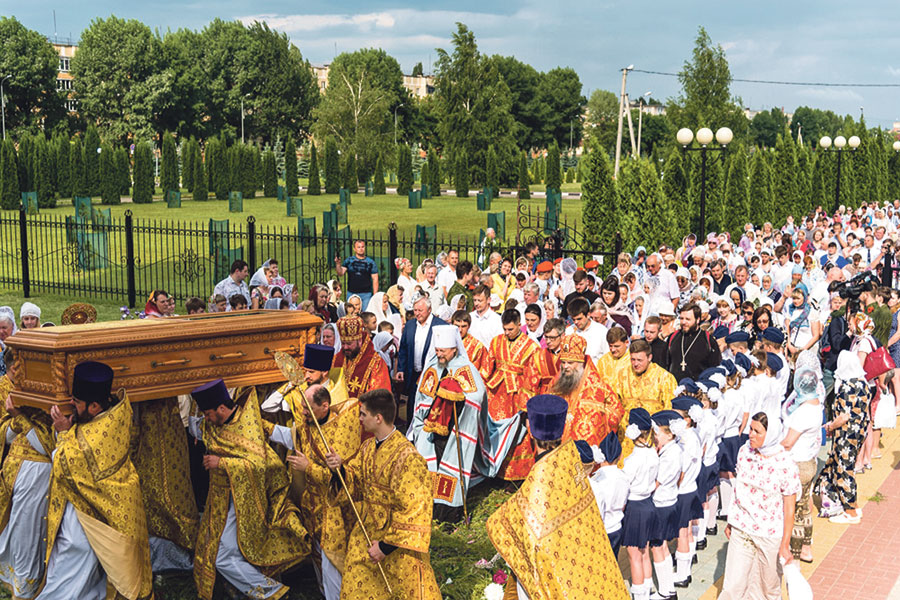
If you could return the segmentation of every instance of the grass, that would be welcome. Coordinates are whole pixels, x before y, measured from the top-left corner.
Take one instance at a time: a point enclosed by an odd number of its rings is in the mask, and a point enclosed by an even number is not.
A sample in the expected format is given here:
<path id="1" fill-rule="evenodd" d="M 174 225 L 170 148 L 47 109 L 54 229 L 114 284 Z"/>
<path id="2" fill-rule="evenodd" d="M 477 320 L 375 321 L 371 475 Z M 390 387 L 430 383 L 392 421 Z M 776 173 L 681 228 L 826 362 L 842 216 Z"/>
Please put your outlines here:
<path id="1" fill-rule="evenodd" d="M 86 302 L 96 307 L 98 321 L 120 320 L 120 307 L 127 303 L 103 299 L 68 296 L 60 296 L 47 294 L 33 295 L 27 299 L 23 298 L 22 290 L 0 289 L 0 306 L 10 306 L 14 311 L 18 321 L 19 310 L 22 304 L 26 301 L 32 302 L 40 307 L 42 311 L 41 322 L 51 321 L 57 325 L 61 324 L 61 316 L 66 307 L 76 302 Z"/>
<path id="2" fill-rule="evenodd" d="M 876 491 L 874 495 L 869 498 L 868 500 L 875 503 L 879 503 L 887 499 L 880 491 Z"/>

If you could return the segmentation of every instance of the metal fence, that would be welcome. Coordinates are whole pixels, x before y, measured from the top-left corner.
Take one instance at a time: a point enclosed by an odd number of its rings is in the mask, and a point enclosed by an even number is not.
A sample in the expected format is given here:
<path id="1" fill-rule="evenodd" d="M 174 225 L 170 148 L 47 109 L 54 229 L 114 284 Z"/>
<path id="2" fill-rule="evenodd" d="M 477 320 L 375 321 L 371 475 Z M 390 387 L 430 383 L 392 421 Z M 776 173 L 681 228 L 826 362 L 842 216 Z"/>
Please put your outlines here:
<path id="1" fill-rule="evenodd" d="M 129 210 L 123 218 L 112 218 L 95 209 L 91 218 L 9 212 L 0 212 L 0 284 L 9 289 L 20 288 L 25 296 L 42 293 L 111 299 L 136 307 L 155 289 L 164 289 L 180 301 L 194 296 L 207 299 L 217 282 L 227 276 L 231 263 L 237 259 L 247 260 L 252 272 L 270 257 L 278 260 L 281 276 L 298 285 L 302 297 L 312 284 L 336 277 L 335 258 L 351 257 L 353 240 L 365 240 L 368 256 L 374 259 L 380 272 L 379 284 L 383 290 L 397 280 L 396 258 L 407 257 L 415 266 L 445 250 L 456 249 L 462 259 L 484 266 L 492 249 L 511 257 L 521 256 L 527 242 L 537 243 L 542 258 L 573 257 L 581 264 L 593 257 L 602 257 L 603 270 L 610 271 L 621 248 L 621 239 L 612 240 L 607 248 L 593 247 L 575 226 L 546 216 L 520 203 L 516 217 L 516 230 L 499 235 L 493 247 L 480 235 L 447 235 L 439 232 L 440 226 L 418 226 L 416 232 L 400 232 L 393 223 L 384 229 L 357 229 L 340 225 L 321 235 L 306 227 L 259 226 L 252 215 L 241 222 L 211 220 L 207 223 L 136 219 Z"/>

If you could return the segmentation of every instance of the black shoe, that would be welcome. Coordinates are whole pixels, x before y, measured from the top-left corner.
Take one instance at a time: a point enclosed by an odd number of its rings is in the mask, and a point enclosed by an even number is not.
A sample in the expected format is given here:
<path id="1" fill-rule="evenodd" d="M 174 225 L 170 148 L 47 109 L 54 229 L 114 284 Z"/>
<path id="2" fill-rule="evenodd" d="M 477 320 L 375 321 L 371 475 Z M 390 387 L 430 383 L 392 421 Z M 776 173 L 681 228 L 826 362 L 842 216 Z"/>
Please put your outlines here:
<path id="1" fill-rule="evenodd" d="M 707 547 L 707 541 L 706 539 L 702 539 L 697 542 L 696 547 L 697 550 L 705 550 Z"/>
<path id="2" fill-rule="evenodd" d="M 674 593 L 668 596 L 664 596 L 659 594 L 656 590 L 650 594 L 650 600 L 677 600 L 677 593 Z"/>
<path id="3" fill-rule="evenodd" d="M 696 565 L 698 562 L 698 558 L 696 554 L 695 553 L 692 557 L 691 565 Z"/>
<path id="4" fill-rule="evenodd" d="M 728 516 L 726 515 L 717 515 L 716 519 L 719 520 L 723 521 L 727 521 Z"/>
<path id="5" fill-rule="evenodd" d="M 690 585 L 691 581 L 692 580 L 690 574 L 687 578 L 681 581 L 676 581 L 673 585 L 677 588 L 686 588 Z"/>
<path id="6" fill-rule="evenodd" d="M 718 532 L 717 525 L 715 525 L 711 528 L 707 528 L 706 533 L 707 536 L 713 536 L 717 535 Z"/>

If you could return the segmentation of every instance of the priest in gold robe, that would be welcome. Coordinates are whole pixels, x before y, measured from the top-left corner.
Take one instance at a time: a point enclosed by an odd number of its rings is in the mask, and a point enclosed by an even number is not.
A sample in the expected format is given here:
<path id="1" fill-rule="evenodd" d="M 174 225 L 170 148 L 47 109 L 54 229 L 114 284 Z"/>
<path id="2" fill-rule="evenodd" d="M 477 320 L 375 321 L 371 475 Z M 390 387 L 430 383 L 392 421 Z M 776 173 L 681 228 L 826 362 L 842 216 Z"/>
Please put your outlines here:
<path id="1" fill-rule="evenodd" d="M 8 395 L 13 386 L 5 375 L 0 377 L 0 438 L 8 447 L 2 467 L 0 490 L 0 580 L 16 599 L 34 598 L 44 573 L 46 529 L 47 499 L 52 466 L 50 457 L 55 444 L 50 417 L 45 411 L 31 407 L 15 407 Z"/>
<path id="2" fill-rule="evenodd" d="M 651 414 L 664 410 L 671 409 L 671 403 L 677 383 L 673 375 L 663 368 L 652 362 L 652 350 L 650 344 L 643 340 L 634 340 L 630 347 L 630 366 L 620 370 L 613 386 L 622 401 L 626 412 L 638 407 L 644 408 Z M 619 438 L 622 445 L 622 453 L 619 464 L 630 454 L 634 447 L 633 442 L 624 435 L 626 424 L 623 420 L 619 427 Z"/>
<path id="3" fill-rule="evenodd" d="M 43 600 L 74 598 L 89 600 L 110 598 L 134 600 L 153 598 L 152 577 L 146 517 L 138 475 L 129 457 L 132 410 L 124 391 L 117 397 L 111 396 L 113 370 L 107 365 L 97 362 L 83 362 L 75 366 L 72 388 L 72 414 L 67 416 L 56 405 L 50 410 L 53 424 L 58 433 L 56 448 L 53 457 L 47 525 L 47 568 L 44 582 L 37 598 Z"/>
<path id="4" fill-rule="evenodd" d="M 289 589 L 273 578 L 302 561 L 310 552 L 309 536 L 301 521 L 299 511 L 288 497 L 290 484 L 283 463 L 267 442 L 254 387 L 237 390 L 235 401 L 230 396 L 223 380 L 219 379 L 193 389 L 191 394 L 203 414 L 203 418 L 191 417 L 191 434 L 204 443 L 207 450 L 203 465 L 210 471 L 210 488 L 199 528 L 194 560 L 194 577 L 199 598 L 211 600 L 217 571 L 242 593 L 255 598 L 282 598 Z"/>
<path id="5" fill-rule="evenodd" d="M 360 421 L 364 429 L 374 436 L 365 441 L 356 459 L 345 463 L 339 454 L 333 453 L 326 457 L 328 466 L 334 470 L 343 469 L 344 477 L 363 520 L 362 526 L 358 522 L 350 534 L 340 600 L 380 600 L 399 597 L 405 600 L 440 600 L 441 596 L 430 562 L 429 553 L 433 502 L 431 476 L 421 455 L 394 425 L 396 406 L 392 393 L 384 388 L 364 393 L 359 399 Z M 337 487 L 338 479 L 336 475 L 332 480 L 334 499 L 347 503 L 347 494 Z"/>
<path id="6" fill-rule="evenodd" d="M 585 355 L 587 342 L 581 335 L 571 334 L 562 339 L 560 355 L 560 372 L 549 393 L 563 397 L 568 403 L 565 432 L 562 437 L 563 441 L 576 440 L 583 440 L 595 448 L 609 432 L 616 431 L 624 414 L 622 405 L 617 395 L 601 376 L 591 359 Z"/>
<path id="7" fill-rule="evenodd" d="M 488 518 L 486 526 L 491 542 L 513 571 L 513 577 L 508 578 L 505 598 L 523 600 L 558 600 L 563 598 L 627 600 L 629 596 L 620 570 L 607 538 L 602 518 L 589 481 L 593 458 L 587 446 L 581 451 L 575 442 L 561 442 L 566 424 L 567 402 L 557 395 L 540 395 L 529 400 L 527 406 L 529 430 L 535 446 L 536 463 L 517 492 Z"/>
<path id="8" fill-rule="evenodd" d="M 326 600 L 338 600 L 345 563 L 349 533 L 355 523 L 351 507 L 346 503 L 340 503 L 331 498 L 329 493 L 332 474 L 324 460 L 330 450 L 349 460 L 354 460 L 360 448 L 361 432 L 358 401 L 354 400 L 341 407 L 340 411 L 332 409 L 330 392 L 324 385 L 314 384 L 306 388 L 303 409 L 303 420 L 295 423 L 293 427 L 274 426 L 269 440 L 280 444 L 292 451 L 286 459 L 291 467 L 292 486 L 306 526 L 312 537 L 314 565 L 321 590 Z"/>
<path id="9" fill-rule="evenodd" d="M 628 335 L 623 327 L 613 326 L 607 332 L 606 337 L 609 351 L 601 356 L 597 362 L 597 369 L 603 381 L 612 387 L 617 380 L 619 370 L 630 366 L 629 344 Z"/>
<path id="10" fill-rule="evenodd" d="M 315 385 L 322 385 L 328 390 L 331 401 L 329 411 L 338 413 L 346 407 L 355 405 L 355 402 L 349 404 L 350 397 L 343 375 L 343 368 L 332 368 L 335 352 L 334 347 L 320 344 L 307 344 L 304 349 L 303 358 L 303 368 L 304 382 L 298 386 L 289 381 L 270 394 L 261 405 L 261 411 L 268 413 L 275 413 L 282 411 L 290 414 L 289 426 L 306 422 L 303 394 L 308 387 Z"/>

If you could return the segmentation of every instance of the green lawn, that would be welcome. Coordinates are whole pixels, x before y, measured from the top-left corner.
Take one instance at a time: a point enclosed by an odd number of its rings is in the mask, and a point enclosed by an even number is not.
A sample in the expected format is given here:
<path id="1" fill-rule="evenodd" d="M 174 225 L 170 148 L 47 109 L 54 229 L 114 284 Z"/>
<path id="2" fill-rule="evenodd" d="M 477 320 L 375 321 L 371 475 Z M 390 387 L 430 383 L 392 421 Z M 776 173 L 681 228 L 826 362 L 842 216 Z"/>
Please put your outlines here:
<path id="1" fill-rule="evenodd" d="M 18 322 L 19 309 L 25 301 L 30 301 L 39 306 L 42 311 L 41 322 L 51 321 L 57 325 L 61 324 L 61 316 L 66 307 L 74 303 L 81 302 L 89 303 L 97 309 L 98 321 L 118 320 L 121 318 L 120 307 L 127 303 L 88 297 L 59 296 L 47 294 L 33 295 L 26 300 L 23 296 L 21 290 L 4 289 L 0 288 L 0 306 L 10 306 L 14 311 Z M 183 306 L 178 306 L 179 312 L 183 312 Z M 134 311 L 139 312 L 143 305 Z"/>

